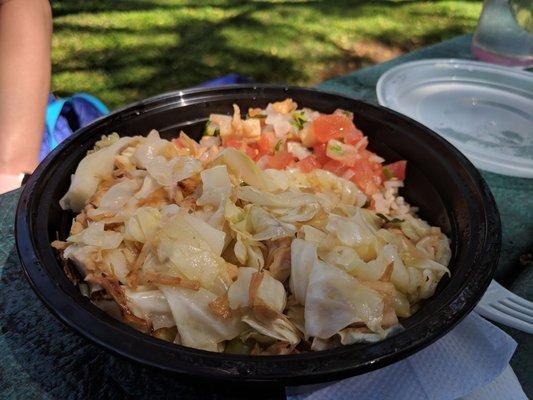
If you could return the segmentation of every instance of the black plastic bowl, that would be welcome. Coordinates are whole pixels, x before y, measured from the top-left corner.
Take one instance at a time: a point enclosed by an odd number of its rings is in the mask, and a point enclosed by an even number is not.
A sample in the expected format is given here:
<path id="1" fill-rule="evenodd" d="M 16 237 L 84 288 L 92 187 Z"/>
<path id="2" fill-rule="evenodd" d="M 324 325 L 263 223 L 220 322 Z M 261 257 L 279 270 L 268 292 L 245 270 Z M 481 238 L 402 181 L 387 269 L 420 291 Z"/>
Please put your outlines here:
<path id="1" fill-rule="evenodd" d="M 65 324 L 108 350 L 141 363 L 169 371 L 196 376 L 243 381 L 293 383 L 307 383 L 329 380 L 364 373 L 402 359 L 428 345 L 450 330 L 475 306 L 490 282 L 498 260 L 501 238 L 500 220 L 494 200 L 486 184 L 474 166 L 451 145 L 426 127 L 388 109 L 343 96 L 304 88 L 262 85 L 186 90 L 165 94 L 125 107 L 79 130 L 54 150 L 41 164 L 26 184 L 19 202 L 16 217 L 16 242 L 22 265 L 33 288 L 54 314 Z M 442 280 L 435 295 L 424 303 L 419 311 L 403 322 L 405 330 L 377 344 L 357 344 L 326 351 L 287 356 L 244 356 L 213 353 L 176 345 L 147 336 L 105 314 L 84 297 L 68 279 L 50 243 L 56 238 L 65 239 L 71 224 L 72 214 L 61 210 L 58 202 L 68 188 L 71 176 L 80 160 L 102 135 L 118 132 L 120 136 L 144 134 L 155 128 L 166 138 L 176 137 L 180 129 L 198 139 L 209 113 L 231 113 L 233 102 L 246 111 L 249 107 L 264 107 L 269 102 L 281 100 L 290 97 L 300 105 L 328 113 L 340 108 L 354 112 L 356 124 L 370 138 L 370 148 L 389 162 L 404 159 L 408 160 L 408 175 L 403 193 L 410 203 L 419 207 L 421 216 L 442 229 L 451 239 L 453 256 L 450 265 L 451 277 Z"/>

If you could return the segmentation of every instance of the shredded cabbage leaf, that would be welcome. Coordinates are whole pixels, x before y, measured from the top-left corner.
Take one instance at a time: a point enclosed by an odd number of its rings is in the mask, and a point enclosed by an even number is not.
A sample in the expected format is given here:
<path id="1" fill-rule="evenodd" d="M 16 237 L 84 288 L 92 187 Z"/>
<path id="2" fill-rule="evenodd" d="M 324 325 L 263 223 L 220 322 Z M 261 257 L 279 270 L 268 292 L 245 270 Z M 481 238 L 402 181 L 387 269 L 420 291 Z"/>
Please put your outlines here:
<path id="1" fill-rule="evenodd" d="M 67 192 L 60 201 L 60 204 L 63 209 L 70 209 L 76 212 L 81 211 L 89 199 L 96 191 L 99 184 L 105 179 L 111 177 L 113 170 L 115 156 L 134 139 L 127 137 L 123 137 L 114 143 L 87 155 L 79 164 L 71 180 L 71 184 Z"/>
<path id="2" fill-rule="evenodd" d="M 95 146 L 78 165 L 69 188 L 59 203 L 76 214 L 65 240 L 51 243 L 79 274 L 80 288 L 97 306 L 146 333 L 185 346 L 211 351 L 247 354 L 294 354 L 303 351 L 317 351 L 355 343 L 373 343 L 402 330 L 402 319 L 411 316 L 426 299 L 432 296 L 444 275 L 450 275 L 451 243 L 441 229 L 424 222 L 397 192 L 404 183 L 389 175 L 382 185 L 364 193 L 352 178 L 353 169 L 341 176 L 313 165 L 315 139 L 312 123 L 323 114 L 299 106 L 289 99 L 271 104 L 265 109 L 248 109 L 247 119 L 235 105 L 232 115 L 212 114 L 206 127 L 207 135 L 198 143 L 181 131 L 178 138 L 166 141 L 153 129 L 147 136 L 122 137 L 115 133 L 96 142 Z M 290 161 L 283 169 L 257 153 L 262 146 L 274 146 L 275 155 Z M 350 151 L 369 142 L 365 136 L 354 146 L 333 139 L 328 146 L 349 146 Z M 359 156 L 372 157 L 381 172 L 383 159 L 363 148 Z M 235 147 L 221 146 L 232 139 Z"/>

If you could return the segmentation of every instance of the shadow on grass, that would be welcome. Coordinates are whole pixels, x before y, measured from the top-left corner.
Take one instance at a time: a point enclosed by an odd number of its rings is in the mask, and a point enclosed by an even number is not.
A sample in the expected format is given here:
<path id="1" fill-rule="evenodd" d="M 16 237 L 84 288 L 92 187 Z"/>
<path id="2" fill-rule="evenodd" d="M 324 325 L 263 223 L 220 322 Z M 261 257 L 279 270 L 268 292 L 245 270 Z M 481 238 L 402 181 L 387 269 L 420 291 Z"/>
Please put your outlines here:
<path id="1" fill-rule="evenodd" d="M 393 27 L 383 27 L 367 33 L 364 41 L 343 47 L 330 36 L 308 27 L 303 23 L 295 24 L 293 18 L 303 12 L 312 13 L 315 22 L 324 16 L 324 24 L 330 16 L 352 18 L 372 14 L 375 7 L 396 8 L 413 2 L 408 0 L 340 1 L 293 0 L 284 2 L 231 0 L 223 1 L 117 0 L 113 1 L 97 0 L 88 1 L 72 0 L 53 2 L 55 16 L 75 17 L 55 20 L 55 33 L 61 35 L 100 35 L 112 38 L 109 46 L 101 46 L 97 49 L 82 44 L 76 52 L 60 62 L 55 61 L 53 67 L 54 73 L 104 73 L 107 90 L 117 93 L 124 91 L 124 101 L 130 101 L 162 92 L 195 85 L 208 79 L 234 72 L 248 76 L 260 82 L 285 82 L 297 84 L 315 82 L 391 58 L 408 51 L 463 33 L 468 18 L 455 18 L 415 36 Z M 187 18 L 177 18 L 172 25 L 135 26 L 106 24 L 94 25 L 94 18 L 99 16 L 108 21 L 114 18 L 110 13 L 154 11 L 159 13 L 184 11 Z M 331 49 L 323 54 L 298 54 L 300 50 L 297 45 L 304 37 L 318 48 L 322 46 Z M 444 17 L 446 10 L 423 10 L 403 11 L 406 18 Z M 186 11 L 195 9 L 222 10 L 226 17 L 213 21 Z M 314 76 L 309 76 L 308 69 L 301 67 L 306 63 L 321 64 L 321 72 Z M 122 41 L 130 35 L 149 39 L 125 46 Z M 294 52 L 290 57 L 280 55 L 278 50 L 288 42 Z M 257 46 L 246 46 L 246 41 L 256 40 L 258 36 L 268 44 Z M 270 12 L 277 12 L 277 20 L 261 19 Z M 102 96 L 113 107 L 122 103 L 122 99 L 109 100 Z M 91 13 L 92 23 L 84 23 L 84 13 Z M 133 67 L 144 70 L 137 75 L 131 72 Z M 155 40 L 164 35 L 169 35 L 171 40 Z M 60 88 L 55 88 L 57 94 L 64 94 Z M 424 3 L 440 3 L 440 0 L 433 0 Z"/>
<path id="2" fill-rule="evenodd" d="M 142 31 L 143 35 L 173 34 L 176 39 L 173 45 L 161 45 L 155 44 L 137 45 L 134 50 L 119 47 L 102 50 L 83 49 L 77 52 L 73 61 L 62 65 L 54 65 L 54 71 L 69 72 L 92 70 L 97 70 L 107 74 L 111 79 L 112 89 L 142 88 L 143 97 L 196 84 L 202 81 L 236 71 L 244 75 L 252 76 L 259 81 L 275 81 L 284 82 L 296 79 L 300 74 L 293 61 L 263 52 L 256 52 L 234 46 L 221 33 L 224 28 L 230 26 L 237 26 L 241 29 L 258 29 L 265 31 L 272 29 L 251 17 L 246 10 L 234 16 L 216 23 L 191 18 L 185 22 L 181 22 L 172 27 L 155 27 Z M 128 79 L 121 71 L 127 69 L 134 64 L 150 70 L 149 75 L 141 81 Z M 102 33 L 102 29 L 97 29 L 69 24 L 58 24 L 56 31 Z M 132 33 L 137 32 L 129 28 L 104 28 L 107 33 Z"/>
<path id="3" fill-rule="evenodd" d="M 414 0 L 309 0 L 286 0 L 281 2 L 277 0 L 226 0 L 216 1 L 210 0 L 206 1 L 184 0 L 173 2 L 166 0 L 62 0 L 58 0 L 53 3 L 54 9 L 54 16 L 61 16 L 82 13 L 88 13 L 122 11 L 143 11 L 156 9 L 199 8 L 210 7 L 222 9 L 229 9 L 241 6 L 249 5 L 263 7 L 276 7 L 282 5 L 288 5 L 294 7 L 311 6 L 326 13 L 338 13 L 342 15 L 352 7 L 362 4 L 385 5 L 389 7 L 396 7 L 412 3 Z M 448 0 L 426 0 L 425 3 L 436 3 L 445 2 Z M 481 0 L 463 0 L 468 2 L 479 3 Z"/>

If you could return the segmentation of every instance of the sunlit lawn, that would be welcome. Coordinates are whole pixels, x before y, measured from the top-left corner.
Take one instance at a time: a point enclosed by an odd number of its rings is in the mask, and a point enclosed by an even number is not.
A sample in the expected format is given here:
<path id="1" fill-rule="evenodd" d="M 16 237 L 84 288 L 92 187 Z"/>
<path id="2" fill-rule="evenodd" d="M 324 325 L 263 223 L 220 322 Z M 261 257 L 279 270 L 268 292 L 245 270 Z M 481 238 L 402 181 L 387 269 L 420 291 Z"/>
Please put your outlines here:
<path id="1" fill-rule="evenodd" d="M 60 95 L 81 91 L 92 92 L 113 108 L 160 92 L 187 87 L 232 72 L 240 73 L 260 82 L 284 82 L 301 85 L 311 85 L 333 76 L 388 59 L 421 46 L 473 31 L 481 8 L 481 1 L 347 1 L 343 0 L 317 1 L 246 1 L 124 0 L 104 1 L 52 1 L 54 12 L 53 66 L 53 90 Z"/>

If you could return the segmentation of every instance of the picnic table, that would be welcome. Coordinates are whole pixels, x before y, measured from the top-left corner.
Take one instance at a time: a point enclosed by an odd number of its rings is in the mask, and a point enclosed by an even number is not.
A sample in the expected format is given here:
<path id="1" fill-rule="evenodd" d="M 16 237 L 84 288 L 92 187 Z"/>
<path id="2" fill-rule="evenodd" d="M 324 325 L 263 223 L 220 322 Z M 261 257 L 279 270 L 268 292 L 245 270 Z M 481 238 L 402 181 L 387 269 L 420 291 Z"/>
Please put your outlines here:
<path id="1" fill-rule="evenodd" d="M 247 398 L 258 390 L 240 391 L 231 385 L 195 382 L 189 378 L 170 375 L 142 366 L 110 354 L 65 327 L 50 313 L 32 290 L 23 273 L 15 248 L 13 227 L 16 206 L 21 189 L 0 195 L 0 360 L 0 398 L 47 399 L 89 398 L 93 399 L 124 398 L 234 399 Z M 502 176 L 482 171 L 482 174 L 493 192 L 501 214 L 503 234 L 502 252 L 495 278 L 513 292 L 528 299 L 533 300 L 533 270 L 530 257 L 533 245 L 533 180 Z M 405 55 L 388 62 L 332 79 L 316 86 L 321 89 L 337 92 L 376 103 L 375 86 L 380 76 L 393 66 L 409 61 L 431 58 L 452 58 L 473 59 L 470 49 L 471 35 L 464 35 Z M 527 395 L 533 398 L 533 341 L 529 335 L 510 328 L 501 327 L 519 343 L 511 364 Z M 271 398 L 283 398 L 282 389 L 271 389 Z"/>

